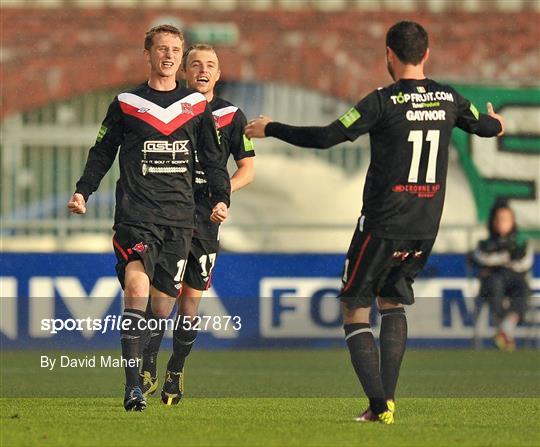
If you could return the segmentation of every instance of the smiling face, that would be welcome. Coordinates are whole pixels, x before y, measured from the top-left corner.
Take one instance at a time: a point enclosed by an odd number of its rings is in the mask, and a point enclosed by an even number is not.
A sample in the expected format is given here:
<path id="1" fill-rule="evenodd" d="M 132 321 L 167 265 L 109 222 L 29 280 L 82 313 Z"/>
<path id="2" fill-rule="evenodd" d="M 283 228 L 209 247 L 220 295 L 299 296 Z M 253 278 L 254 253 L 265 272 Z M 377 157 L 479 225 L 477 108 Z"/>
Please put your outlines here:
<path id="1" fill-rule="evenodd" d="M 216 84 L 220 77 L 219 61 L 216 54 L 213 50 L 201 49 L 195 49 L 188 52 L 185 68 L 185 78 L 189 87 L 203 94 L 210 101 L 213 96 L 213 91 Z"/>
<path id="2" fill-rule="evenodd" d="M 153 38 L 153 43 L 149 50 L 144 50 L 151 71 L 150 76 L 164 78 L 175 78 L 177 72 L 181 64 L 183 47 L 182 42 L 179 36 L 169 33 L 158 33 Z"/>

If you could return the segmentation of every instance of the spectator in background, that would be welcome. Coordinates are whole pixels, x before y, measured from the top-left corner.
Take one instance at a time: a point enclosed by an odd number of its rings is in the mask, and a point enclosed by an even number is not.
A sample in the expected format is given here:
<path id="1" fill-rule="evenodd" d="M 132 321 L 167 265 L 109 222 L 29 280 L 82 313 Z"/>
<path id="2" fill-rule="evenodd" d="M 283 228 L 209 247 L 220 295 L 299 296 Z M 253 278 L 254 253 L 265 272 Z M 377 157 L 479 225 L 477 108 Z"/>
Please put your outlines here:
<path id="1" fill-rule="evenodd" d="M 479 242 L 477 249 L 472 254 L 473 263 L 479 267 L 479 275 L 481 283 L 480 292 L 480 297 L 489 303 L 491 312 L 497 322 L 497 332 L 494 339 L 495 343 L 499 349 L 511 350 L 515 349 L 514 330 L 518 323 L 522 320 L 526 310 L 529 293 L 529 288 L 526 275 L 533 265 L 533 253 L 526 240 L 518 240 L 517 229 L 515 215 L 506 202 L 497 202 L 491 210 L 488 223 L 489 238 Z"/>

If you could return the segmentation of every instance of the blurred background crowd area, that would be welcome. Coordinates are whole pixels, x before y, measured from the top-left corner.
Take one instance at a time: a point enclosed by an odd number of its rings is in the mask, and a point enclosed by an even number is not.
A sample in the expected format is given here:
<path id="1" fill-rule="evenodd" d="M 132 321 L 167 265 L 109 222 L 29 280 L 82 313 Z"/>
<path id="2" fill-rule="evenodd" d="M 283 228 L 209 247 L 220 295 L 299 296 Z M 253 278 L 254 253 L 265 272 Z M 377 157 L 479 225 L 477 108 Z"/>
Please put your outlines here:
<path id="1" fill-rule="evenodd" d="M 152 26 L 163 23 L 175 24 L 185 32 L 187 43 L 205 42 L 215 45 L 223 72 L 217 93 L 242 108 L 249 119 L 263 113 L 283 122 L 298 124 L 328 124 L 371 90 L 392 82 L 386 71 L 384 38 L 387 28 L 400 19 L 422 22 L 430 36 L 431 57 L 426 69 L 429 77 L 452 84 L 484 111 L 488 99 L 507 120 L 507 135 L 498 141 L 469 137 L 457 130 L 452 141 L 446 206 L 435 252 L 462 252 L 470 250 L 484 235 L 488 210 L 498 197 L 508 198 L 522 230 L 539 247 L 540 228 L 538 186 L 540 179 L 540 1 L 514 0 L 250 0 L 2 0 L 1 5 L 1 172 L 0 183 L 1 242 L 3 251 L 109 251 L 117 169 L 116 164 L 90 199 L 87 216 L 69 216 L 65 208 L 109 104 L 117 93 L 145 81 L 147 68 L 142 53 L 144 33 Z M 345 252 L 362 204 L 362 190 L 369 159 L 369 137 L 324 152 L 298 149 L 273 139 L 256 142 L 256 182 L 234 195 L 230 219 L 223 228 L 221 237 L 224 250 L 243 252 Z"/>

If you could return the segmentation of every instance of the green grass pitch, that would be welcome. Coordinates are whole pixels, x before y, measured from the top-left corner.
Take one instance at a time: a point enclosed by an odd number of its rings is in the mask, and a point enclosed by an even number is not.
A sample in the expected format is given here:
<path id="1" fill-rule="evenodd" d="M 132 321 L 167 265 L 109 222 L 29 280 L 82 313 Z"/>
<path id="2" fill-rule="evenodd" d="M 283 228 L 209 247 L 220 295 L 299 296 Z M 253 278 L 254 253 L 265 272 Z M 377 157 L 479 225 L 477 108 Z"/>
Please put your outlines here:
<path id="1" fill-rule="evenodd" d="M 178 407 L 164 407 L 157 398 L 150 398 L 148 409 L 142 413 L 126 413 L 122 407 L 122 371 L 118 369 L 67 369 L 50 372 L 39 369 L 39 352 L 2 352 L 0 376 L 0 446 L 38 445 L 43 446 L 111 446 L 166 445 L 259 446 L 275 445 L 320 446 L 372 445 L 481 446 L 538 445 L 540 441 L 540 358 L 538 351 L 526 350 L 509 353 L 462 350 L 410 350 L 406 355 L 398 388 L 396 425 L 357 424 L 351 419 L 367 405 L 349 363 L 347 352 L 342 350 L 194 351 L 187 364 L 186 373 L 187 396 Z M 160 356 L 161 373 L 167 358 L 167 353 Z"/>

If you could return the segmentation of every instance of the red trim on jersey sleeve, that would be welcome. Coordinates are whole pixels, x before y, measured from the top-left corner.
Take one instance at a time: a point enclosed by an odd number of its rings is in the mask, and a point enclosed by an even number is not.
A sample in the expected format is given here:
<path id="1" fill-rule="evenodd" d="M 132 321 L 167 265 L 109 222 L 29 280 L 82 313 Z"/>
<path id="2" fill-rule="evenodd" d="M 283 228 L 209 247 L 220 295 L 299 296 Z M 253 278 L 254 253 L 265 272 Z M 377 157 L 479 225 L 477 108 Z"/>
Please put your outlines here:
<path id="1" fill-rule="evenodd" d="M 342 293 L 347 291 L 351 286 L 354 280 L 358 270 L 361 261 L 362 261 L 365 250 L 368 244 L 371 239 L 371 233 L 367 235 L 366 239 L 362 245 L 358 258 L 356 262 L 352 273 L 347 283 L 344 288 L 343 287 Z"/>
<path id="2" fill-rule="evenodd" d="M 216 125 L 216 129 L 219 129 L 226 126 L 231 124 L 236 113 L 236 111 L 220 116 L 218 116 L 214 115 L 215 125 Z"/>
<path id="3" fill-rule="evenodd" d="M 195 117 L 203 113 L 206 107 L 207 102 L 204 101 L 194 104 L 189 108 L 183 108 L 183 111 L 177 115 L 174 119 L 167 123 L 164 122 L 147 111 L 143 113 L 139 112 L 140 108 L 119 100 L 120 107 L 124 113 L 139 119 L 145 122 L 155 128 L 163 134 L 168 136 L 180 127 Z"/>

